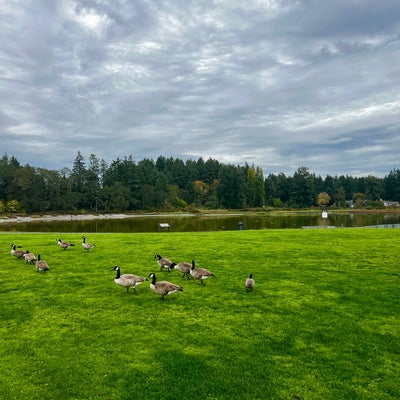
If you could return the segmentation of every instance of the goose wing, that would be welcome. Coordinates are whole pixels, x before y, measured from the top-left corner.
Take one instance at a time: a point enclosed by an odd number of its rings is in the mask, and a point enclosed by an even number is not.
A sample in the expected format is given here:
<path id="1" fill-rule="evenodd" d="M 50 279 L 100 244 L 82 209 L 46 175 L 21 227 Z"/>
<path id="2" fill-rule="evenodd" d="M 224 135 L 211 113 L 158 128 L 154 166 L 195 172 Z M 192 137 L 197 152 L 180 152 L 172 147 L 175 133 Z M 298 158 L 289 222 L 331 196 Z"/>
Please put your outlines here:
<path id="1" fill-rule="evenodd" d="M 132 274 L 122 274 L 120 278 L 131 281 L 139 282 L 143 282 L 144 281 L 148 279 L 143 277 Z"/>
<path id="2" fill-rule="evenodd" d="M 162 288 L 162 290 L 168 293 L 170 292 L 179 291 L 183 291 L 183 288 L 180 286 L 167 281 L 160 281 L 155 285 L 161 288 L 160 289 Z"/>
<path id="3" fill-rule="evenodd" d="M 214 276 L 214 273 L 206 269 L 202 268 L 195 268 L 195 272 L 202 276 Z"/>
<path id="4" fill-rule="evenodd" d="M 192 264 L 187 262 L 180 262 L 180 263 L 174 266 L 174 268 L 183 273 L 189 273 L 190 269 L 192 268 Z"/>

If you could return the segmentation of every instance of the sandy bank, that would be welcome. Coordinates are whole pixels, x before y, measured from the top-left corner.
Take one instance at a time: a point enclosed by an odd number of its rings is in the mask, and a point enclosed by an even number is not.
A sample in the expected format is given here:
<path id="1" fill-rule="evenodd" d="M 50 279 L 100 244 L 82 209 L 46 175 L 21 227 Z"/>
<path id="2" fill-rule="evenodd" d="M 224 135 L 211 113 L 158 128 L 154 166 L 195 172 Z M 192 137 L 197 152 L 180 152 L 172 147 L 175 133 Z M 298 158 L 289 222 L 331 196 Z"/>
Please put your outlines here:
<path id="1" fill-rule="evenodd" d="M 24 216 L 8 217 L 4 217 L 0 218 L 0 223 L 12 223 L 37 222 L 44 221 L 42 222 L 61 221 L 81 221 L 85 220 L 108 219 L 117 219 L 130 218 L 134 217 L 133 215 L 123 214 L 108 214 L 90 215 L 92 214 L 76 215 L 68 214 L 66 215 L 54 215 L 32 216 Z"/>
<path id="2" fill-rule="evenodd" d="M 32 215 L 6 216 L 0 217 L 0 223 L 19 223 L 38 222 L 67 221 L 101 220 L 109 219 L 110 220 L 132 218 L 149 218 L 154 217 L 154 218 L 177 217 L 189 217 L 195 215 L 191 213 L 148 213 L 132 214 L 116 213 L 114 214 L 72 214 L 50 215 L 52 214 L 44 215 Z M 204 214 L 205 216 L 222 215 L 220 214 L 213 214 Z"/>

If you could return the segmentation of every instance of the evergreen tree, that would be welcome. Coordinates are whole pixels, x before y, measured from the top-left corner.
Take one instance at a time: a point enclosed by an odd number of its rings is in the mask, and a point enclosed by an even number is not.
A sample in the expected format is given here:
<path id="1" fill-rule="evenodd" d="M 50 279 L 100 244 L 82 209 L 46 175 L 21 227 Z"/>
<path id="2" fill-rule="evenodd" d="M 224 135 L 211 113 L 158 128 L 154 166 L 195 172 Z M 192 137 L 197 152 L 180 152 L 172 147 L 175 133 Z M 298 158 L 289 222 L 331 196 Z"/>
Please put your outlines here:
<path id="1" fill-rule="evenodd" d="M 246 206 L 245 201 L 245 178 L 244 169 L 240 169 L 235 167 L 231 165 L 225 165 L 220 168 L 219 178 L 218 195 L 219 204 L 223 207 L 230 209 L 237 209 L 242 208 Z"/>
<path id="2" fill-rule="evenodd" d="M 93 154 L 89 155 L 89 165 L 86 172 L 85 187 L 85 191 L 84 191 L 86 199 L 87 208 L 91 210 L 98 211 L 98 209 L 102 207 L 103 198 L 102 197 L 102 192 L 100 182 L 100 160 Z"/>
<path id="3" fill-rule="evenodd" d="M 84 189 L 86 182 L 86 165 L 83 157 L 79 150 L 73 164 L 72 172 L 70 176 L 71 186 L 71 193 L 72 205 L 74 209 L 85 209 L 88 204 L 85 197 Z"/>
<path id="4" fill-rule="evenodd" d="M 385 198 L 388 200 L 396 201 L 400 201 L 400 169 L 394 169 L 390 171 L 390 173 L 384 178 L 383 183 L 383 185 L 385 193 Z"/>
<path id="5" fill-rule="evenodd" d="M 290 199 L 291 206 L 296 207 L 309 207 L 315 204 L 316 194 L 314 183 L 314 175 L 310 173 L 309 169 L 303 166 L 299 168 L 294 174 L 293 179 L 293 185 L 292 187 L 293 193 Z"/>
<path id="6" fill-rule="evenodd" d="M 380 200 L 384 191 L 383 185 L 381 180 L 376 177 L 372 176 L 369 176 L 365 178 L 365 191 L 366 199 L 370 201 L 373 201 Z"/>
<path id="7" fill-rule="evenodd" d="M 86 171 L 86 167 L 84 159 L 80 152 L 81 151 L 78 151 L 75 159 L 73 164 L 72 173 L 70 177 L 72 184 L 72 190 L 79 193 L 82 192 L 83 188 L 85 184 Z"/>
<path id="8" fill-rule="evenodd" d="M 5 202 L 11 199 L 10 190 L 11 192 L 11 184 L 19 168 L 21 167 L 20 164 L 14 156 L 10 157 L 6 154 L 0 159 L 0 198 Z"/>

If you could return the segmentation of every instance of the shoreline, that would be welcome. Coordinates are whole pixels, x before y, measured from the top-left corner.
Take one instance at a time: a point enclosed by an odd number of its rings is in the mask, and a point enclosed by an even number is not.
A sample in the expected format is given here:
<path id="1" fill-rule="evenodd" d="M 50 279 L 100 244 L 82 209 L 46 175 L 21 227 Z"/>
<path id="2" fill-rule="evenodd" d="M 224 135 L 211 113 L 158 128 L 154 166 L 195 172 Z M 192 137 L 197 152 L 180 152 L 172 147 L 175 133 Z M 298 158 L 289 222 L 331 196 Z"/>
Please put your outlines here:
<path id="1" fill-rule="evenodd" d="M 38 216 L 26 216 L 4 217 L 0 218 L 0 223 L 17 223 L 40 222 L 67 221 L 78 221 L 100 219 L 116 219 L 130 217 L 126 214 L 100 215 L 75 215 L 71 214 L 65 215 L 52 215 L 48 215 Z"/>
<path id="2" fill-rule="evenodd" d="M 319 213 L 321 210 L 285 210 L 263 211 L 257 211 L 251 210 L 247 211 L 239 210 L 221 210 L 215 211 L 210 210 L 209 212 L 189 212 L 181 213 L 177 212 L 151 213 L 145 213 L 129 214 L 125 213 L 103 214 L 42 214 L 7 216 L 0 216 L 0 224 L 5 223 L 20 223 L 43 222 L 54 222 L 58 221 L 62 222 L 75 221 L 105 220 L 107 219 L 111 220 L 133 218 L 161 218 L 201 216 L 206 217 L 214 217 L 232 215 L 242 215 L 257 214 L 276 215 L 289 214 L 287 215 L 300 214 Z M 363 213 L 370 214 L 398 214 L 400 209 L 372 210 L 353 209 L 351 210 L 329 210 L 328 213 L 343 214 L 359 214 Z"/>
<path id="3" fill-rule="evenodd" d="M 107 219 L 111 220 L 133 218 L 145 218 L 176 217 L 188 217 L 198 215 L 194 213 L 155 213 L 157 214 L 150 213 L 136 214 L 114 213 L 116 214 L 68 214 L 52 215 L 54 214 L 24 216 L 0 217 L 0 223 L 19 223 L 42 222 L 50 222 L 61 221 L 59 222 L 78 221 L 103 220 Z M 208 213 L 210 214 L 199 214 L 204 216 L 223 215 L 232 215 L 232 213 L 218 214 Z"/>

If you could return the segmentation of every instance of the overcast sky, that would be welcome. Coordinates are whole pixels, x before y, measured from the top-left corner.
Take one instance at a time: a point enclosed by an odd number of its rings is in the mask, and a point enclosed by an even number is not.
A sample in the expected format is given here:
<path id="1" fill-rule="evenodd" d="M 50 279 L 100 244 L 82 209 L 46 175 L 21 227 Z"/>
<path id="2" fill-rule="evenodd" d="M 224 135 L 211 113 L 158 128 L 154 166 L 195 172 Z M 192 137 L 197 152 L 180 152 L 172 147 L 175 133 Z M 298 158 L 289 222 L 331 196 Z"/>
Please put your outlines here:
<path id="1" fill-rule="evenodd" d="M 80 0 L 0 0 L 0 155 L 15 156 L 21 164 L 52 169 L 71 168 L 78 149 L 87 161 L 92 153 L 108 162 L 131 155 L 135 161 L 162 156 L 184 159 L 213 158 L 223 163 L 242 165 L 246 162 L 263 168 L 265 174 L 282 172 L 291 176 L 301 165 L 318 175 L 384 176 L 400 165 L 400 0 Z"/>

